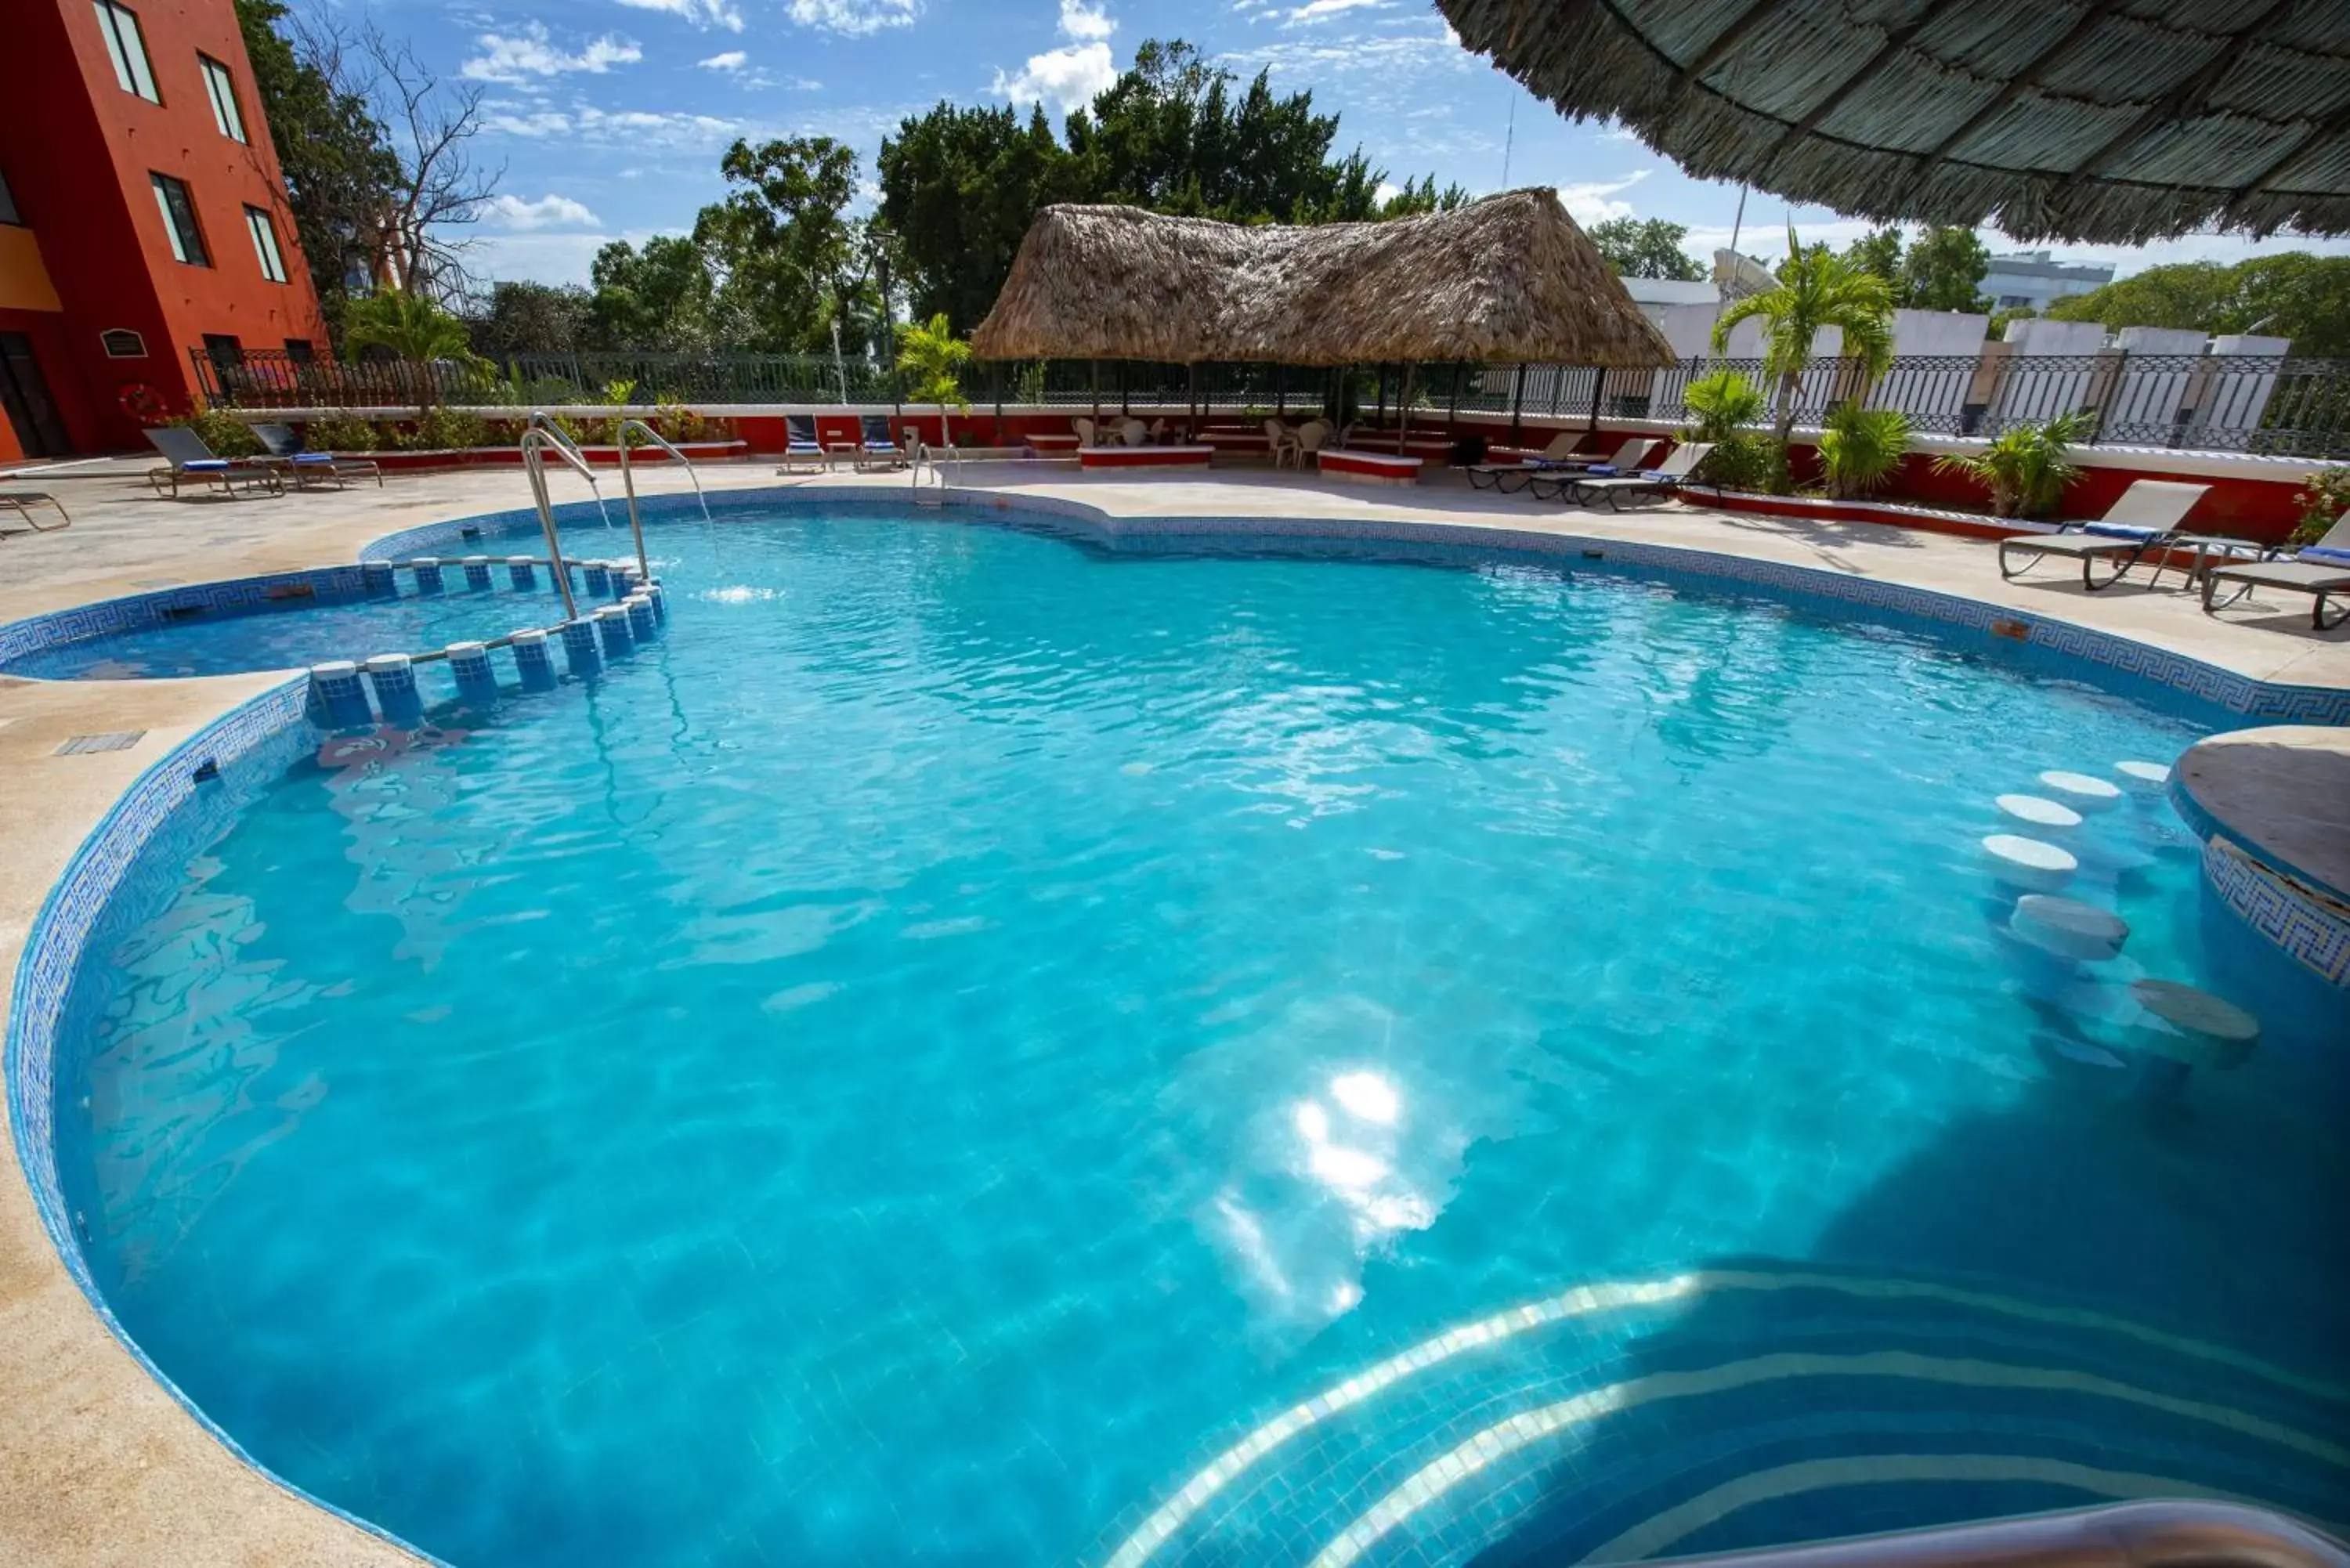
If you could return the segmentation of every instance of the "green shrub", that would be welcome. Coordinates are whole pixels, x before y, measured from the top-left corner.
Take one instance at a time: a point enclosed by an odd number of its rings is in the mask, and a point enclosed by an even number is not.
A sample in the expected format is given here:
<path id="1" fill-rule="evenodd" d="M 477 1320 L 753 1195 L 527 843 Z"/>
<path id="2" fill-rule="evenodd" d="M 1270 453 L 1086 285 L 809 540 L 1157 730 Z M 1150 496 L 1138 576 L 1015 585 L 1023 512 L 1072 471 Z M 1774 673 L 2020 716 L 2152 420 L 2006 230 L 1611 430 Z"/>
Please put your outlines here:
<path id="1" fill-rule="evenodd" d="M 2029 516 L 2055 504 L 2080 471 L 2069 457 L 2072 444 L 2091 433 L 2095 417 L 2088 410 L 2077 410 L 2037 425 L 2022 425 L 2002 432 L 1979 454 L 1951 454 L 1936 459 L 1936 472 L 1960 474 L 1975 479 L 1989 490 L 1994 512 L 1999 516 Z"/>
<path id="2" fill-rule="evenodd" d="M 1830 494 L 1843 499 L 1863 495 L 1881 487 L 1898 470 L 1908 445 L 1910 428 L 1907 416 L 1898 410 L 1862 408 L 1848 402 L 1829 412 L 1818 446 Z"/>
<path id="3" fill-rule="evenodd" d="M 205 409 L 167 422 L 172 425 L 187 428 L 194 431 L 211 451 L 220 457 L 234 457 L 258 454 L 264 449 L 250 427 L 225 410 Z"/>
<path id="4" fill-rule="evenodd" d="M 1684 392 L 1684 404 L 1694 418 L 1688 440 L 1721 444 L 1737 432 L 1740 427 L 1761 423 L 1766 410 L 1764 396 L 1751 381 L 1734 370 L 1724 369 L 1690 382 Z"/>
<path id="5" fill-rule="evenodd" d="M 338 411 L 308 422 L 304 432 L 304 441 L 310 450 L 333 452 L 364 452 L 379 450 L 382 443 L 382 433 L 372 422 L 346 412 Z"/>
<path id="6" fill-rule="evenodd" d="M 1697 470 L 1700 483 L 1724 489 L 1762 493 L 1786 493 L 1792 488 L 1785 449 L 1764 433 L 1734 431 L 1718 439 Z"/>
<path id="7" fill-rule="evenodd" d="M 660 401 L 653 410 L 651 421 L 665 438 L 679 444 L 710 439 L 717 422 L 691 410 L 674 399 Z"/>
<path id="8" fill-rule="evenodd" d="M 2301 508 L 2301 518 L 2291 541 L 2296 545 L 2313 544 L 2322 537 L 2345 511 L 2350 511 L 2350 465 L 2334 464 L 2313 472 L 2295 498 Z"/>
<path id="9" fill-rule="evenodd" d="M 404 450 L 463 450 L 484 446 L 490 441 L 487 422 L 472 411 L 442 405 L 424 410 L 412 425 L 400 434 L 396 443 Z"/>

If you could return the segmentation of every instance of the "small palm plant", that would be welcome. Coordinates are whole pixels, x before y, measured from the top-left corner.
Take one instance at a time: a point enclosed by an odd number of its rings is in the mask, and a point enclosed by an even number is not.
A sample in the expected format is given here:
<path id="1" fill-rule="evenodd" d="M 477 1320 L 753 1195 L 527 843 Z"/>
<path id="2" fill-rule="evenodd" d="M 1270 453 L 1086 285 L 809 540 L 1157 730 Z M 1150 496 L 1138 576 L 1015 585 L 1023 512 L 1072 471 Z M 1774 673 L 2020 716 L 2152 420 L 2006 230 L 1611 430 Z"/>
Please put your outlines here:
<path id="1" fill-rule="evenodd" d="M 1854 395 L 1856 400 L 1891 364 L 1893 295 L 1888 281 L 1822 246 L 1801 247 L 1791 223 L 1788 229 L 1789 257 L 1781 265 L 1777 287 L 1734 302 L 1718 319 L 1711 337 L 1714 353 L 1723 353 L 1733 327 L 1757 317 L 1765 323 L 1762 371 L 1779 384 L 1775 438 L 1783 448 L 1792 436 L 1801 383 L 1817 332 L 1829 326 L 1841 329 L 1844 356 L 1859 362 L 1864 380 Z"/>
<path id="2" fill-rule="evenodd" d="M 1723 369 L 1691 381 L 1684 390 L 1684 404 L 1693 417 L 1690 440 L 1717 444 L 1736 432 L 1741 427 L 1759 422 L 1765 410 L 1765 399 L 1746 377 L 1731 369 Z"/>
<path id="3" fill-rule="evenodd" d="M 493 368 L 472 351 L 465 325 L 426 296 L 389 286 L 347 306 L 345 345 L 352 352 L 380 347 L 402 361 L 421 368 L 420 405 L 431 405 L 438 389 L 429 367 L 439 361 L 456 361 L 471 372 Z"/>
<path id="4" fill-rule="evenodd" d="M 954 337 L 948 316 L 940 312 L 925 322 L 910 324 L 900 337 L 897 368 L 910 379 L 906 394 L 909 401 L 936 404 L 941 414 L 942 441 L 948 434 L 948 406 L 968 412 L 971 404 L 962 392 L 958 372 L 972 357 L 969 342 Z"/>
<path id="5" fill-rule="evenodd" d="M 1909 445 L 1910 427 L 1907 415 L 1898 409 L 1867 409 L 1848 403 L 1830 411 L 1818 446 L 1831 495 L 1841 498 L 1858 497 L 1880 487 L 1897 472 Z"/>
<path id="6" fill-rule="evenodd" d="M 2036 425 L 2019 425 L 2002 432 L 1980 453 L 1945 455 L 1936 460 L 1936 472 L 1970 476 L 1989 489 L 1995 514 L 2005 517 L 2029 516 L 2054 504 L 2080 471 L 2070 459 L 2071 445 L 2089 435 L 2095 416 L 2088 410 L 2075 410 Z"/>

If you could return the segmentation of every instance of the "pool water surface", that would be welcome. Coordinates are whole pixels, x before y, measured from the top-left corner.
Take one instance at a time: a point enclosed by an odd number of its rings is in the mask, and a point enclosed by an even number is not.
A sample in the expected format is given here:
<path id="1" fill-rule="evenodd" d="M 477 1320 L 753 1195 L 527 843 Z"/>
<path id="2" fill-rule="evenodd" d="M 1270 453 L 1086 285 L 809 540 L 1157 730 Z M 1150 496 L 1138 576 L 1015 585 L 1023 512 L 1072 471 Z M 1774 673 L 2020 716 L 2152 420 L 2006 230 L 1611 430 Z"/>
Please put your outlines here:
<path id="1" fill-rule="evenodd" d="M 2342 1003 L 2206 899 L 2193 836 L 2150 788 L 2067 830 L 2022 828 L 1992 805 L 2050 771 L 2174 759 L 2212 720 L 2155 710 L 2005 658 L 1763 597 L 1503 559 L 1381 560 L 1342 549 L 1116 549 L 1053 533 L 846 508 L 658 527 L 667 634 L 592 681 L 474 711 L 444 702 L 422 731 L 329 738 L 192 857 L 155 859 L 68 1002 L 57 1157 L 105 1299 L 161 1371 L 261 1464 L 454 1564 L 1571 1562 L 1711 1550 L 2160 1492 L 2239 1495 L 2338 1522 L 2350 1464 Z M 2118 960 L 2071 966 L 2019 940 L 1978 841 L 1999 831 L 2058 834 L 2082 862 L 2068 892 L 2129 922 Z M 2159 1093 L 2129 981 L 2204 985 L 2261 1015 L 2251 1058 Z"/>

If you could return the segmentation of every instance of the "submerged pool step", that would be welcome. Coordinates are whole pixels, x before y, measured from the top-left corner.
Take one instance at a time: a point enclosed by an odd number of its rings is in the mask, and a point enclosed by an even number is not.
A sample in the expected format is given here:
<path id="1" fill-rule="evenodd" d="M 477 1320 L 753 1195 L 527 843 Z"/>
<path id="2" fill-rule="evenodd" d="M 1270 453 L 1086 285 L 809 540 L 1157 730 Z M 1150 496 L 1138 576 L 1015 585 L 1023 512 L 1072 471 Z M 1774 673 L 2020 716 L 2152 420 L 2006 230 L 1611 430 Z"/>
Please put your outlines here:
<path id="1" fill-rule="evenodd" d="M 2175 1492 L 2218 1488 L 2319 1515 L 2350 1474 L 2350 1409 L 2340 1388 L 2087 1311 L 2054 1309 L 1944 1286 L 1792 1272 L 1729 1272 L 1694 1275 L 1671 1297 L 1504 1314 L 1450 1331 L 1327 1387 L 1220 1449 L 1123 1532 L 1105 1559 L 1114 1567 L 1237 1561 L 1347 1568 L 1355 1564 L 1482 1561 L 1568 1562 L 1646 1541 L 1642 1554 L 1694 1550 L 1690 1538 L 1797 1539 L 2081 1501 L 2160 1482 Z"/>

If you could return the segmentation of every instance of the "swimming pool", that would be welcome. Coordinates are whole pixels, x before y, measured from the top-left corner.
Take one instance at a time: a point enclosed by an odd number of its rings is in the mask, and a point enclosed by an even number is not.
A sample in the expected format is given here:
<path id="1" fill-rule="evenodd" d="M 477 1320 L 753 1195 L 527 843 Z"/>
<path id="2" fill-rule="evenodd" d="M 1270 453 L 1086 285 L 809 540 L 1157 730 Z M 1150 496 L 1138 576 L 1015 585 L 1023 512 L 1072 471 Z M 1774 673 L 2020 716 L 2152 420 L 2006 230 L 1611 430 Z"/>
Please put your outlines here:
<path id="1" fill-rule="evenodd" d="M 2062 833 L 2083 864 L 2069 890 L 2129 921 L 2121 959 L 2077 968 L 2021 940 L 1979 844 L 2042 772 L 2171 758 L 2216 717 L 2145 707 L 2012 656 L 1699 584 L 1457 552 L 1139 545 L 843 507 L 657 529 L 672 633 L 588 684 L 320 746 L 192 855 L 151 857 L 68 996 L 57 1159 L 106 1302 L 161 1369 L 262 1464 L 453 1563 L 1468 1562 L 1690 1552 L 2162 1490 L 2225 1492 L 2336 1519 L 2350 1438 L 2344 1392 L 2340 1000 L 2205 906 L 2192 838 L 2147 789 Z M 2248 1062 L 2150 1096 L 2126 981 L 2187 980 L 2252 1004 L 2265 1034 Z"/>

